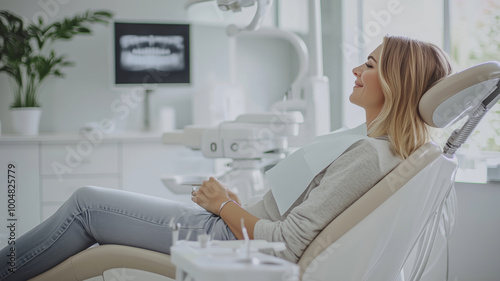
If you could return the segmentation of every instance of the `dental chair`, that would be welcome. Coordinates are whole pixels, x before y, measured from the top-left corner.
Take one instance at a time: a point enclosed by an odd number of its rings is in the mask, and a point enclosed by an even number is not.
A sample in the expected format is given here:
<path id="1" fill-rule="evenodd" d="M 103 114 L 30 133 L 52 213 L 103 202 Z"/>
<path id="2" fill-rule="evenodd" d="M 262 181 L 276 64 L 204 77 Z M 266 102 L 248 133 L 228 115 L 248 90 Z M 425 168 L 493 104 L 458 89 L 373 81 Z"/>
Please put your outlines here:
<path id="1" fill-rule="evenodd" d="M 442 150 L 432 142 L 422 146 L 328 225 L 310 244 L 298 262 L 301 280 L 447 280 L 448 248 L 447 242 L 452 234 L 455 221 L 456 201 L 454 190 L 454 180 L 457 167 L 455 152 L 465 141 L 484 115 L 500 99 L 500 62 L 486 62 L 445 78 L 429 90 L 421 99 L 419 109 L 421 116 L 428 125 L 438 128 L 446 127 L 464 117 L 469 116 L 462 128 L 454 131 Z M 49 280 L 175 280 L 175 268 L 168 255 L 146 250 L 116 245 L 103 245 L 88 249 L 71 257 L 56 267 L 32 279 L 36 281 Z"/>

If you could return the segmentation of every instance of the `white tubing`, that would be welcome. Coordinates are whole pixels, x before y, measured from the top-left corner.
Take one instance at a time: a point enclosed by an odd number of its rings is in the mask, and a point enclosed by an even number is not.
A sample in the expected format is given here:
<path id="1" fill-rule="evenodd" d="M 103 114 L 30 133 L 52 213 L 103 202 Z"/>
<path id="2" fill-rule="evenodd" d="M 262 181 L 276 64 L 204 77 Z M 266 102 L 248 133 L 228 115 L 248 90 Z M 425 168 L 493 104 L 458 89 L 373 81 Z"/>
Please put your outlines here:
<path id="1" fill-rule="evenodd" d="M 256 13 L 254 17 L 250 23 L 245 29 L 248 30 L 255 30 L 259 28 L 264 16 L 269 10 L 272 4 L 272 0 L 258 0 L 257 3 L 257 9 Z"/>

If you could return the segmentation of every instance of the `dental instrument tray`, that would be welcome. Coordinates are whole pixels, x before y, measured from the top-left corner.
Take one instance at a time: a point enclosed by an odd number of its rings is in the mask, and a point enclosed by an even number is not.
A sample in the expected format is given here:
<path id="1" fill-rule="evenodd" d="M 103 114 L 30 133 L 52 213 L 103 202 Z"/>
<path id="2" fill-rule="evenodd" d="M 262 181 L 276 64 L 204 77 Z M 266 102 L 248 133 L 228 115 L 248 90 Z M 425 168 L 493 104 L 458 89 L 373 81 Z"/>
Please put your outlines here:
<path id="1" fill-rule="evenodd" d="M 260 280 L 258 281 L 273 280 L 299 280 L 299 269 L 297 265 L 288 261 L 272 256 L 257 251 L 259 250 L 268 249 L 276 251 L 281 251 L 285 249 L 285 245 L 280 242 L 269 242 L 262 240 L 251 240 L 249 246 L 245 240 L 224 241 L 214 240 L 207 244 L 200 243 L 200 241 L 189 241 L 183 240 L 177 242 L 171 249 L 171 260 L 175 265 L 177 269 L 176 274 L 176 280 L 211 281 L 232 280 L 247 281 Z"/>

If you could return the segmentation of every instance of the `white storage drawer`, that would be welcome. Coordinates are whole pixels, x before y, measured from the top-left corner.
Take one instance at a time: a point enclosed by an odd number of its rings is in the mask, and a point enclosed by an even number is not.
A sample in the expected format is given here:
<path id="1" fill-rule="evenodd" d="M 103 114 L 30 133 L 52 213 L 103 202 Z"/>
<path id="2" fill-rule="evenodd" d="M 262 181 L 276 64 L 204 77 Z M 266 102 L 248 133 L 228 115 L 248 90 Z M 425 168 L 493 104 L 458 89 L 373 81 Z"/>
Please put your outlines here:
<path id="1" fill-rule="evenodd" d="M 60 202 L 60 203 L 64 202 L 79 188 L 85 186 L 97 186 L 116 189 L 120 189 L 120 181 L 118 177 L 112 177 L 108 178 L 80 178 L 64 179 L 62 182 L 57 179 L 42 179 L 42 201 L 45 205 L 48 202 Z"/>
<path id="2" fill-rule="evenodd" d="M 43 143 L 41 146 L 41 175 L 56 175 L 59 179 L 63 179 L 67 175 L 92 174 L 119 174 L 119 148 L 118 143 L 104 143 L 93 145 L 89 142 L 82 141 L 78 142 L 73 142 L 66 144 L 51 144 Z"/>
<path id="3" fill-rule="evenodd" d="M 45 220 L 53 214 L 78 188 L 85 186 L 97 186 L 116 189 L 120 189 L 120 180 L 118 176 L 106 178 L 78 178 L 64 179 L 62 182 L 57 179 L 42 179 L 41 183 L 42 185 L 42 221 Z"/>

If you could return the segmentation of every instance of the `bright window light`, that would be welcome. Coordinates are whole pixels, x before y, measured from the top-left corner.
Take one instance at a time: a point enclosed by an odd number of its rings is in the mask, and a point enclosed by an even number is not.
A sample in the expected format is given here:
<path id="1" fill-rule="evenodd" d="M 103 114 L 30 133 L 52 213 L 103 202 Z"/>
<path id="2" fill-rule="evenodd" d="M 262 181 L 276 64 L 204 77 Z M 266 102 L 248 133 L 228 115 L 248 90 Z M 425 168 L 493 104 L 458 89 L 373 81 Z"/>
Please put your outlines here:
<path id="1" fill-rule="evenodd" d="M 414 1 L 410 0 L 369 0 L 349 1 L 345 0 L 343 4 L 344 13 L 356 16 L 344 19 L 344 36 L 343 41 L 344 63 L 344 107 L 343 117 L 345 126 L 352 127 L 363 122 L 365 117 L 363 110 L 349 102 L 349 96 L 352 92 L 355 78 L 351 73 L 352 68 L 364 63 L 368 54 L 379 45 L 386 34 L 407 36 L 436 44 L 444 49 L 444 38 L 449 38 L 450 57 L 456 71 L 490 60 L 500 60 L 500 2 L 491 0 L 445 0 L 441 1 L 431 0 Z M 466 143 L 457 152 L 460 166 L 457 175 L 457 181 L 465 182 L 484 183 L 488 181 L 500 181 L 500 105 L 496 104 L 486 116 Z M 454 129 L 460 127 L 464 122 L 460 122 L 442 131 L 437 140 L 442 146 Z M 449 34 L 445 34 L 445 20 L 449 21 Z M 450 16 L 445 18 L 446 14 Z"/>

